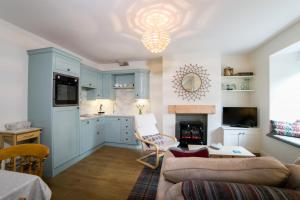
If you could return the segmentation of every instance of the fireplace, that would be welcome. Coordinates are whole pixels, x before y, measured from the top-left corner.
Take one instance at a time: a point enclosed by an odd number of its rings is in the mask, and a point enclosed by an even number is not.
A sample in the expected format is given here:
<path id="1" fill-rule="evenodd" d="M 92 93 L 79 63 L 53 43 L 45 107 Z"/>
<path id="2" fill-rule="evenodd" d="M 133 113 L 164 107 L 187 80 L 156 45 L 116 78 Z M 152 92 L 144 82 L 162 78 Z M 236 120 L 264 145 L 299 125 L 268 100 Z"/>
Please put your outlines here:
<path id="1" fill-rule="evenodd" d="M 180 146 L 183 147 L 187 147 L 188 144 L 193 144 L 206 145 L 207 143 L 207 115 L 205 114 L 176 114 L 176 137 L 180 142 Z"/>

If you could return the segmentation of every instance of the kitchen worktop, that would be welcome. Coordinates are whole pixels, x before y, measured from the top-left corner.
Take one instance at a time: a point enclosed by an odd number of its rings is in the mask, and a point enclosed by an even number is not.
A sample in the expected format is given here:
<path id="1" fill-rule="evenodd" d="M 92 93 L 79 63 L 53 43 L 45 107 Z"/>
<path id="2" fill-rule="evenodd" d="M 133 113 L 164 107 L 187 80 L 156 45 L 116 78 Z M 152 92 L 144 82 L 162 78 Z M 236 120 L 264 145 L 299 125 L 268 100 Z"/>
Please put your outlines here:
<path id="1" fill-rule="evenodd" d="M 80 116 L 80 120 L 88 120 L 96 118 L 107 117 L 134 117 L 134 115 L 118 114 L 101 114 L 103 115 L 95 114 L 85 114 L 87 115 L 82 115 Z"/>

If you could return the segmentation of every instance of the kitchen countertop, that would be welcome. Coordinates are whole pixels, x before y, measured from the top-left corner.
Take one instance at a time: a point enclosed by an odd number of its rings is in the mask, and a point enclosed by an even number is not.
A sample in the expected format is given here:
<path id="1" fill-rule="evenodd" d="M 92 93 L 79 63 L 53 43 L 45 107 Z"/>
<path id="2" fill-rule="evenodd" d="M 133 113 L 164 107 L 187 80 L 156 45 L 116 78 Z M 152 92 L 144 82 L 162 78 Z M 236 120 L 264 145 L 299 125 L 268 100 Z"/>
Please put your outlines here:
<path id="1" fill-rule="evenodd" d="M 96 114 L 92 114 L 90 115 L 82 115 L 80 116 L 80 120 L 88 120 L 96 118 L 107 117 L 134 117 L 134 115 L 117 114 L 108 114 L 100 115 Z"/>

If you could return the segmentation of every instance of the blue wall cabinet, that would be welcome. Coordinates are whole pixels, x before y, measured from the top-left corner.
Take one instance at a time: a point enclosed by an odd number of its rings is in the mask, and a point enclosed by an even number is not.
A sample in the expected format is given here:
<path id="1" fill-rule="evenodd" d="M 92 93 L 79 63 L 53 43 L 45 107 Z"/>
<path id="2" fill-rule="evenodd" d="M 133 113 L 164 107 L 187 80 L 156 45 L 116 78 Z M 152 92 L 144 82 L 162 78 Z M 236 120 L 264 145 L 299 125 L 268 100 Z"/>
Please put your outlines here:
<path id="1" fill-rule="evenodd" d="M 75 60 L 72 58 L 70 58 L 67 56 L 59 54 L 55 54 L 54 59 L 54 72 L 56 72 L 66 74 L 72 76 L 79 77 L 80 75 L 80 63 Z"/>
<path id="2" fill-rule="evenodd" d="M 148 99 L 149 97 L 149 71 L 144 70 L 146 71 L 139 71 L 135 72 L 135 98 L 138 99 Z"/>
<path id="3" fill-rule="evenodd" d="M 68 161 L 79 155 L 79 111 L 78 107 L 57 107 L 53 109 L 53 154 L 54 168 L 58 167 Z"/>
<path id="4" fill-rule="evenodd" d="M 115 92 L 113 88 L 113 77 L 112 73 L 108 72 L 103 72 L 102 77 L 102 82 L 103 86 L 102 87 L 103 91 L 102 94 L 101 99 L 110 99 L 114 100 L 115 98 Z"/>
<path id="5" fill-rule="evenodd" d="M 71 165 L 73 159 L 79 152 L 79 110 L 75 107 L 53 107 L 53 73 L 55 72 L 78 77 L 80 76 L 80 59 L 74 56 L 55 48 L 50 47 L 50 48 L 37 49 L 28 51 L 29 58 L 28 61 L 28 120 L 32 122 L 32 126 L 38 127 L 42 128 L 41 143 L 47 146 L 50 150 L 50 154 L 45 162 L 45 166 L 44 175 L 48 177 L 54 176 L 66 168 Z"/>
<path id="6" fill-rule="evenodd" d="M 80 83 L 81 87 L 91 88 L 96 89 L 98 84 L 97 85 L 98 79 L 98 74 L 96 70 L 92 69 L 89 67 L 81 64 L 80 73 L 80 78 L 81 76 Z"/>
<path id="7" fill-rule="evenodd" d="M 103 74 L 102 72 L 98 72 L 97 77 L 98 77 L 97 84 L 97 89 L 96 98 L 99 99 L 103 97 L 104 96 L 103 93 Z"/>

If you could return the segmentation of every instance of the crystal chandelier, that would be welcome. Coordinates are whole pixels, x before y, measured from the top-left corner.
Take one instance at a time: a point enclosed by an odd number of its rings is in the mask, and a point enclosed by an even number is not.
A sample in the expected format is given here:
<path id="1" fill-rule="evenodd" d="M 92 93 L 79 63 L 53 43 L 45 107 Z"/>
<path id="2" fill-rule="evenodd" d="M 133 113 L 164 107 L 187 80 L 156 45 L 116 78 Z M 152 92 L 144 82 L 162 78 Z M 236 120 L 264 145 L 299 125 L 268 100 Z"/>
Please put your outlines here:
<path id="1" fill-rule="evenodd" d="M 155 53 L 159 53 L 165 50 L 168 45 L 170 41 L 170 37 L 168 32 L 158 28 L 154 28 L 148 31 L 145 31 L 142 37 L 142 42 L 144 45 L 150 52 Z"/>

